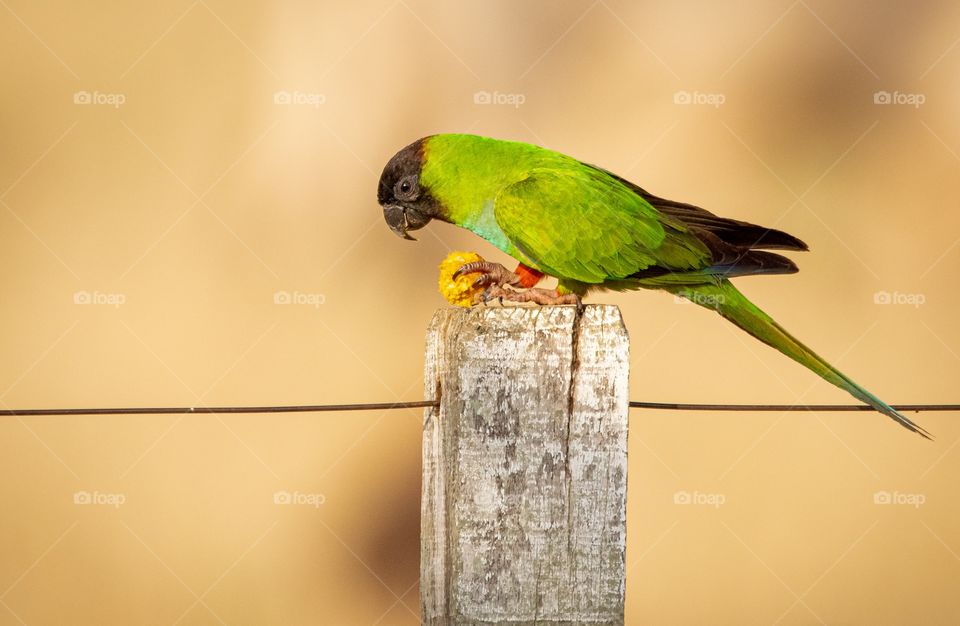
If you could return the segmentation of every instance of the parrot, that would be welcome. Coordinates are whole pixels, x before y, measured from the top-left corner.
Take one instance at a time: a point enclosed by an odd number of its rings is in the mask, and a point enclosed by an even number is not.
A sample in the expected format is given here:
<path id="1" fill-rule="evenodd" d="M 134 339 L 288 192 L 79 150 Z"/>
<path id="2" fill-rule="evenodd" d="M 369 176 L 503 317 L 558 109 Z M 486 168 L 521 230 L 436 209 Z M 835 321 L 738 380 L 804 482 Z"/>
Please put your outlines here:
<path id="1" fill-rule="evenodd" d="M 396 235 L 412 241 L 410 233 L 437 219 L 469 230 L 519 262 L 515 271 L 488 260 L 465 263 L 455 274 L 479 273 L 475 286 L 483 289 L 483 300 L 581 305 L 581 298 L 595 290 L 663 290 L 714 311 L 760 341 L 777 350 L 914 433 L 931 440 L 931 434 L 849 378 L 803 344 L 747 298 L 730 281 L 743 276 L 789 274 L 799 271 L 793 260 L 772 251 L 807 251 L 807 244 L 786 232 L 716 215 L 695 205 L 660 198 L 611 171 L 534 144 L 466 134 L 435 134 L 418 139 L 395 154 L 382 169 L 377 196 L 386 224 Z M 555 290 L 535 287 L 547 276 L 558 279 Z"/>

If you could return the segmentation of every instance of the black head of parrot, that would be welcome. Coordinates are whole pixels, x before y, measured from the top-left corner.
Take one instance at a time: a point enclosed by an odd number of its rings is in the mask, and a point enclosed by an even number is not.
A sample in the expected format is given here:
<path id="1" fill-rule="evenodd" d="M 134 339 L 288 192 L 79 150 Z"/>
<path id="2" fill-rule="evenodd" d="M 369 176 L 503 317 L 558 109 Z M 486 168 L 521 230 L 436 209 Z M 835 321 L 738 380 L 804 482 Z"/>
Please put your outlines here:
<path id="1" fill-rule="evenodd" d="M 420 175 L 423 163 L 423 146 L 425 139 L 420 139 L 405 147 L 392 157 L 383 170 L 379 183 L 378 194 L 378 202 L 383 207 L 385 221 L 393 232 L 404 239 L 415 240 L 407 232 L 424 227 L 432 219 L 439 216 L 439 204 L 420 183 Z"/>

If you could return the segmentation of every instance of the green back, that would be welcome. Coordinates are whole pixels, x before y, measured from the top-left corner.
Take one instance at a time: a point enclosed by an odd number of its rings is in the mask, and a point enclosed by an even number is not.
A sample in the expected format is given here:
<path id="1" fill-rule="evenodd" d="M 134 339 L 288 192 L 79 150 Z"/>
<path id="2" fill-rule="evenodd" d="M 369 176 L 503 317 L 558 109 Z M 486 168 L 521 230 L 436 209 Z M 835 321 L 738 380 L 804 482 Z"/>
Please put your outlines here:
<path id="1" fill-rule="evenodd" d="M 437 135 L 427 139 L 421 181 L 446 208 L 449 221 L 473 231 L 522 262 L 561 279 L 591 284 L 621 279 L 654 265 L 685 273 L 708 266 L 711 256 L 705 245 L 678 223 L 667 219 L 639 195 L 606 172 L 559 153 L 525 143 L 504 141 L 470 135 Z"/>

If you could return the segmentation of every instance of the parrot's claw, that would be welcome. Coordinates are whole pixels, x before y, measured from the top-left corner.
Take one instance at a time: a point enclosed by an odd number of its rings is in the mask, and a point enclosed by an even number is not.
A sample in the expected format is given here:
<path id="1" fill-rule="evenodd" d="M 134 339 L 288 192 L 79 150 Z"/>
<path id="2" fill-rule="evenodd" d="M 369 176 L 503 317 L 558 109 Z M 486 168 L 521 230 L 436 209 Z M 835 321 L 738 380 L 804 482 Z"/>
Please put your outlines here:
<path id="1" fill-rule="evenodd" d="M 579 296 L 573 293 L 561 294 L 554 290 L 538 288 L 532 288 L 520 291 L 510 290 L 494 285 L 485 290 L 482 295 L 482 300 L 485 304 L 491 300 L 498 299 L 502 303 L 506 301 L 518 303 L 526 303 L 530 302 L 540 305 L 552 305 L 573 304 L 580 308 L 582 307 L 582 302 Z"/>
<path id="2" fill-rule="evenodd" d="M 475 303 L 487 304 L 493 300 L 498 300 L 502 305 L 504 301 L 518 303 L 526 303 L 530 302 L 541 305 L 574 304 L 581 308 L 582 304 L 580 297 L 573 293 L 561 294 L 554 290 L 535 288 L 522 289 L 523 285 L 521 276 L 498 263 L 483 261 L 477 261 L 463 264 L 452 274 L 455 281 L 460 275 L 479 273 L 480 275 L 474 282 L 472 286 L 477 289 L 484 288 L 475 298 Z"/>
<path id="3" fill-rule="evenodd" d="M 483 261 L 477 261 L 464 264 L 453 274 L 454 281 L 460 276 L 464 274 L 478 273 L 482 274 L 473 282 L 473 288 L 478 288 L 494 286 L 501 287 L 505 285 L 516 286 L 520 281 L 520 277 L 515 273 L 498 263 Z"/>

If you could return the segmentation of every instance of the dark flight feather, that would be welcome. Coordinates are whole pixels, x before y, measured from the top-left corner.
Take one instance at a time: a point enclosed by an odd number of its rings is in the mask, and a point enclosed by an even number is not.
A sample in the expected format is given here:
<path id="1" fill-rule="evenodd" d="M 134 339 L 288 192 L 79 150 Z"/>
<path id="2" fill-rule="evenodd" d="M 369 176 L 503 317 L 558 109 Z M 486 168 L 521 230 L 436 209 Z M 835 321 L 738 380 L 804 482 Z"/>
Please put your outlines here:
<path id="1" fill-rule="evenodd" d="M 809 248 L 802 240 L 782 231 L 728 218 L 721 217 L 694 205 L 661 198 L 650 193 L 639 186 L 607 170 L 602 170 L 631 189 L 664 214 L 685 224 L 712 233 L 727 243 L 744 248 L 775 249 L 805 251 Z M 592 165 L 585 164 L 596 169 L 602 169 Z"/>

